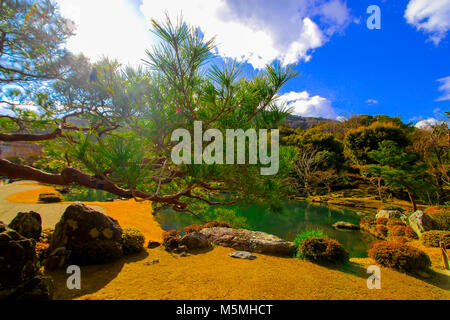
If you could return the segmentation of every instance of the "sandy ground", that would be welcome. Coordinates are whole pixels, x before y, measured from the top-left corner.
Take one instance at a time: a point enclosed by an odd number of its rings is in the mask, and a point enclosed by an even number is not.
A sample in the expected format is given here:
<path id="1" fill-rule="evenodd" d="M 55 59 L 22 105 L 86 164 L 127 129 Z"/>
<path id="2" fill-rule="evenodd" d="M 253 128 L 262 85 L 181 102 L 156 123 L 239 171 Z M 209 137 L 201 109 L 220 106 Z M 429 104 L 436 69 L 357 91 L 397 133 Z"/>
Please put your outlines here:
<path id="1" fill-rule="evenodd" d="M 367 289 L 367 265 L 374 263 L 369 259 L 352 259 L 350 264 L 339 269 L 332 269 L 292 258 L 285 258 L 256 254 L 258 258 L 254 261 L 233 259 L 227 255 L 235 250 L 229 248 L 217 247 L 208 252 L 194 254 L 183 258 L 165 251 L 161 247 L 105 265 L 81 267 L 81 290 L 67 290 L 66 285 L 67 275 L 63 270 L 51 273 L 55 283 L 55 299 L 246 299 L 250 300 L 269 299 L 437 299 L 450 300 L 450 273 L 439 267 L 438 249 L 425 248 L 432 258 L 434 264 L 431 279 L 426 279 L 413 277 L 390 269 L 381 268 L 381 290 L 371 290 Z M 131 200 L 111 203 L 85 203 L 89 205 L 101 206 L 111 216 L 117 219 L 122 226 L 136 226 L 143 231 L 147 239 L 161 240 L 162 230 L 150 214 L 150 203 L 137 203 Z M 26 210 L 23 204 L 4 204 L 9 201 L 23 201 L 27 205 L 37 200 L 37 196 L 43 189 L 18 183 L 9 188 L 1 189 L 1 199 L 8 193 L 7 200 L 0 201 L 0 210 L 3 216 L 14 215 L 10 210 Z M 64 205 L 49 204 L 49 208 L 39 211 L 44 216 L 49 213 L 53 219 Z"/>

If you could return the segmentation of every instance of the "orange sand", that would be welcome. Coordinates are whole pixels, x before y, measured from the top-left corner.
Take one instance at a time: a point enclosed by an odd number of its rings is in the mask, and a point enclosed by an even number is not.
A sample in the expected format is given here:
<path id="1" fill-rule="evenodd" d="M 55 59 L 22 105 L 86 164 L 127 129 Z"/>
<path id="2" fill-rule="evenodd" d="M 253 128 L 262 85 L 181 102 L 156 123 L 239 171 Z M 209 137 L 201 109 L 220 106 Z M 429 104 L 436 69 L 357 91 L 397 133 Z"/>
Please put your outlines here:
<path id="1" fill-rule="evenodd" d="M 124 258 L 111 264 L 82 267 L 82 290 L 66 290 L 67 274 L 62 270 L 51 273 L 55 282 L 55 299 L 62 299 L 247 299 L 251 300 L 266 299 L 439 299 L 450 300 L 450 277 L 448 272 L 434 268 L 438 273 L 433 272 L 432 278 L 427 280 L 413 277 L 390 269 L 382 268 L 381 275 L 382 290 L 369 290 L 366 285 L 368 275 L 366 271 L 367 266 L 372 263 L 371 259 L 352 259 L 350 264 L 340 270 L 328 268 L 300 260 L 256 254 L 258 258 L 253 261 L 233 259 L 227 255 L 235 250 L 229 248 L 217 247 L 206 253 L 196 254 L 183 258 L 165 251 L 161 247 L 133 256 Z M 134 226 L 142 230 L 148 239 L 161 240 L 162 231 L 150 212 L 150 203 L 137 203 L 131 200 L 108 203 L 85 203 L 102 207 L 107 210 L 107 214 L 117 219 L 122 226 Z M 20 193 L 10 197 L 9 201 L 33 203 L 44 188 Z M 433 252 L 433 264 L 437 258 Z M 158 259 L 159 263 L 152 263 Z"/>

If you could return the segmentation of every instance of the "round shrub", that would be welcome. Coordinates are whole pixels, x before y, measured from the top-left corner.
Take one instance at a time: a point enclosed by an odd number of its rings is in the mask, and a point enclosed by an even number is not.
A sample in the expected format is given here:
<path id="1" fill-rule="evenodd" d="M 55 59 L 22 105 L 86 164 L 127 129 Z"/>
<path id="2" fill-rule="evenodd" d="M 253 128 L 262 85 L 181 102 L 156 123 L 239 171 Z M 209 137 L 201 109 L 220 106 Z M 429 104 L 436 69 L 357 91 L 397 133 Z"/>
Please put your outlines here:
<path id="1" fill-rule="evenodd" d="M 405 236 L 409 239 L 418 239 L 418 237 L 416 233 L 412 228 L 412 227 L 408 225 L 407 227 L 406 225 L 405 232 Z"/>
<path id="2" fill-rule="evenodd" d="M 186 234 L 188 234 L 194 232 L 199 232 L 205 227 L 201 225 L 190 225 L 185 227 L 184 226 L 184 230 Z"/>
<path id="3" fill-rule="evenodd" d="M 450 230 L 450 209 L 448 208 L 438 208 L 434 210 L 430 210 L 429 211 L 430 207 L 426 212 L 428 215 L 433 221 L 433 225 L 434 229 L 441 230 Z"/>
<path id="4" fill-rule="evenodd" d="M 388 228 L 391 228 L 395 226 L 405 226 L 404 222 L 399 219 L 389 219 L 389 220 L 386 225 L 387 225 Z"/>
<path id="5" fill-rule="evenodd" d="M 304 239 L 300 244 L 299 247 L 299 257 L 313 262 L 322 263 L 329 263 L 334 264 L 347 262 L 349 258 L 349 254 L 341 244 L 335 240 L 325 237 L 312 237 Z"/>
<path id="6" fill-rule="evenodd" d="M 412 272 L 425 270 L 431 266 L 431 261 L 427 254 L 418 249 L 399 242 L 384 241 L 373 244 L 368 251 L 368 255 L 378 263 L 383 266 L 392 268 L 406 272 Z"/>
<path id="7" fill-rule="evenodd" d="M 394 236 L 405 236 L 405 228 L 407 227 L 400 225 L 395 225 L 397 226 L 393 226 L 391 230 L 391 235 Z"/>
<path id="8" fill-rule="evenodd" d="M 143 233 L 139 230 L 135 228 L 129 227 L 122 229 L 122 243 L 123 251 L 124 255 L 127 255 L 139 252 L 143 250 L 144 246 L 145 239 Z"/>
<path id="9" fill-rule="evenodd" d="M 439 247 L 441 241 L 445 243 L 446 248 L 450 247 L 450 231 L 445 231 L 431 230 L 433 231 L 424 232 L 421 236 L 421 240 L 424 245 L 430 247 Z"/>
<path id="10" fill-rule="evenodd" d="M 376 232 L 379 237 L 383 238 L 387 237 L 389 230 L 386 226 L 382 224 L 378 224 L 377 226 L 376 224 Z"/>
<path id="11" fill-rule="evenodd" d="M 406 237 L 402 236 L 392 236 L 387 239 L 389 240 L 387 241 L 398 242 L 403 244 L 408 242 L 408 239 Z"/>
<path id="12" fill-rule="evenodd" d="M 360 224 L 369 225 L 369 226 L 373 224 L 376 224 L 376 219 L 372 217 L 365 217 L 360 220 Z"/>
<path id="13" fill-rule="evenodd" d="M 380 217 L 378 219 L 377 217 L 376 223 L 380 225 L 387 225 L 387 224 L 389 220 L 388 218 Z"/>

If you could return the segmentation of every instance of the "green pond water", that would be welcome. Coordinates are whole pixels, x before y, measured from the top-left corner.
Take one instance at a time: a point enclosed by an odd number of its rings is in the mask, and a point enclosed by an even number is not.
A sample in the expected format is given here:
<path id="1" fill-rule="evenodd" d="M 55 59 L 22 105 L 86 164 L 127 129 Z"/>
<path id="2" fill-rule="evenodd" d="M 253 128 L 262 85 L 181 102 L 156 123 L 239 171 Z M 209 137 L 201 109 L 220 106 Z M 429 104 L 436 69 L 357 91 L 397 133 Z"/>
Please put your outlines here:
<path id="1" fill-rule="evenodd" d="M 376 239 L 369 234 L 355 230 L 336 230 L 331 225 L 339 221 L 345 221 L 355 224 L 359 224 L 360 217 L 354 211 L 347 209 L 333 209 L 327 206 L 313 205 L 307 202 L 292 201 L 286 203 L 274 210 L 269 206 L 252 206 L 248 207 L 238 206 L 233 207 L 237 216 L 247 218 L 248 229 L 256 231 L 261 231 L 278 236 L 289 241 L 293 241 L 297 235 L 303 231 L 313 229 L 322 229 L 328 236 L 337 240 L 347 249 L 351 257 L 358 257 L 362 258 L 367 257 L 367 247 Z M 193 216 L 187 213 L 180 213 L 169 210 L 165 210 L 160 212 L 156 215 L 156 219 L 164 230 L 176 229 L 181 230 L 186 226 L 193 224 L 200 224 L 199 220 Z"/>

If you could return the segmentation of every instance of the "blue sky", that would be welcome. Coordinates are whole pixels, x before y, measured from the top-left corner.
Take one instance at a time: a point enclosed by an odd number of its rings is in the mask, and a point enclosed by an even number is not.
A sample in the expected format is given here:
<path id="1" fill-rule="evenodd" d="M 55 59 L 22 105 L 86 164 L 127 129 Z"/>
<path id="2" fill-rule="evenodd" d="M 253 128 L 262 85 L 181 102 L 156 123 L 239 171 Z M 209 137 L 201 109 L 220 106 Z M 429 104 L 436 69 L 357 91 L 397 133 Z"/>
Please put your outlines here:
<path id="1" fill-rule="evenodd" d="M 104 55 L 119 59 L 122 63 L 137 65 L 155 41 L 149 30 L 151 18 L 162 19 L 166 10 L 172 18 L 182 13 L 187 22 L 200 27 L 207 37 L 217 36 L 218 56 L 225 58 L 234 58 L 245 64 L 247 70 L 258 70 L 268 63 L 277 60 L 284 64 L 290 64 L 303 75 L 287 84 L 281 93 L 280 102 L 287 102 L 298 115 L 334 118 L 356 114 L 386 114 L 392 116 L 401 116 L 403 120 L 416 122 L 426 119 L 442 119 L 444 111 L 450 110 L 450 34 L 450 0 L 189 0 L 55 0 L 60 6 L 62 14 L 74 20 L 78 27 L 76 36 L 69 40 L 67 45 L 70 50 L 84 53 L 95 60 Z M 369 5 L 378 5 L 381 11 L 381 30 L 369 30 L 365 24 L 369 16 L 366 12 Z"/>

